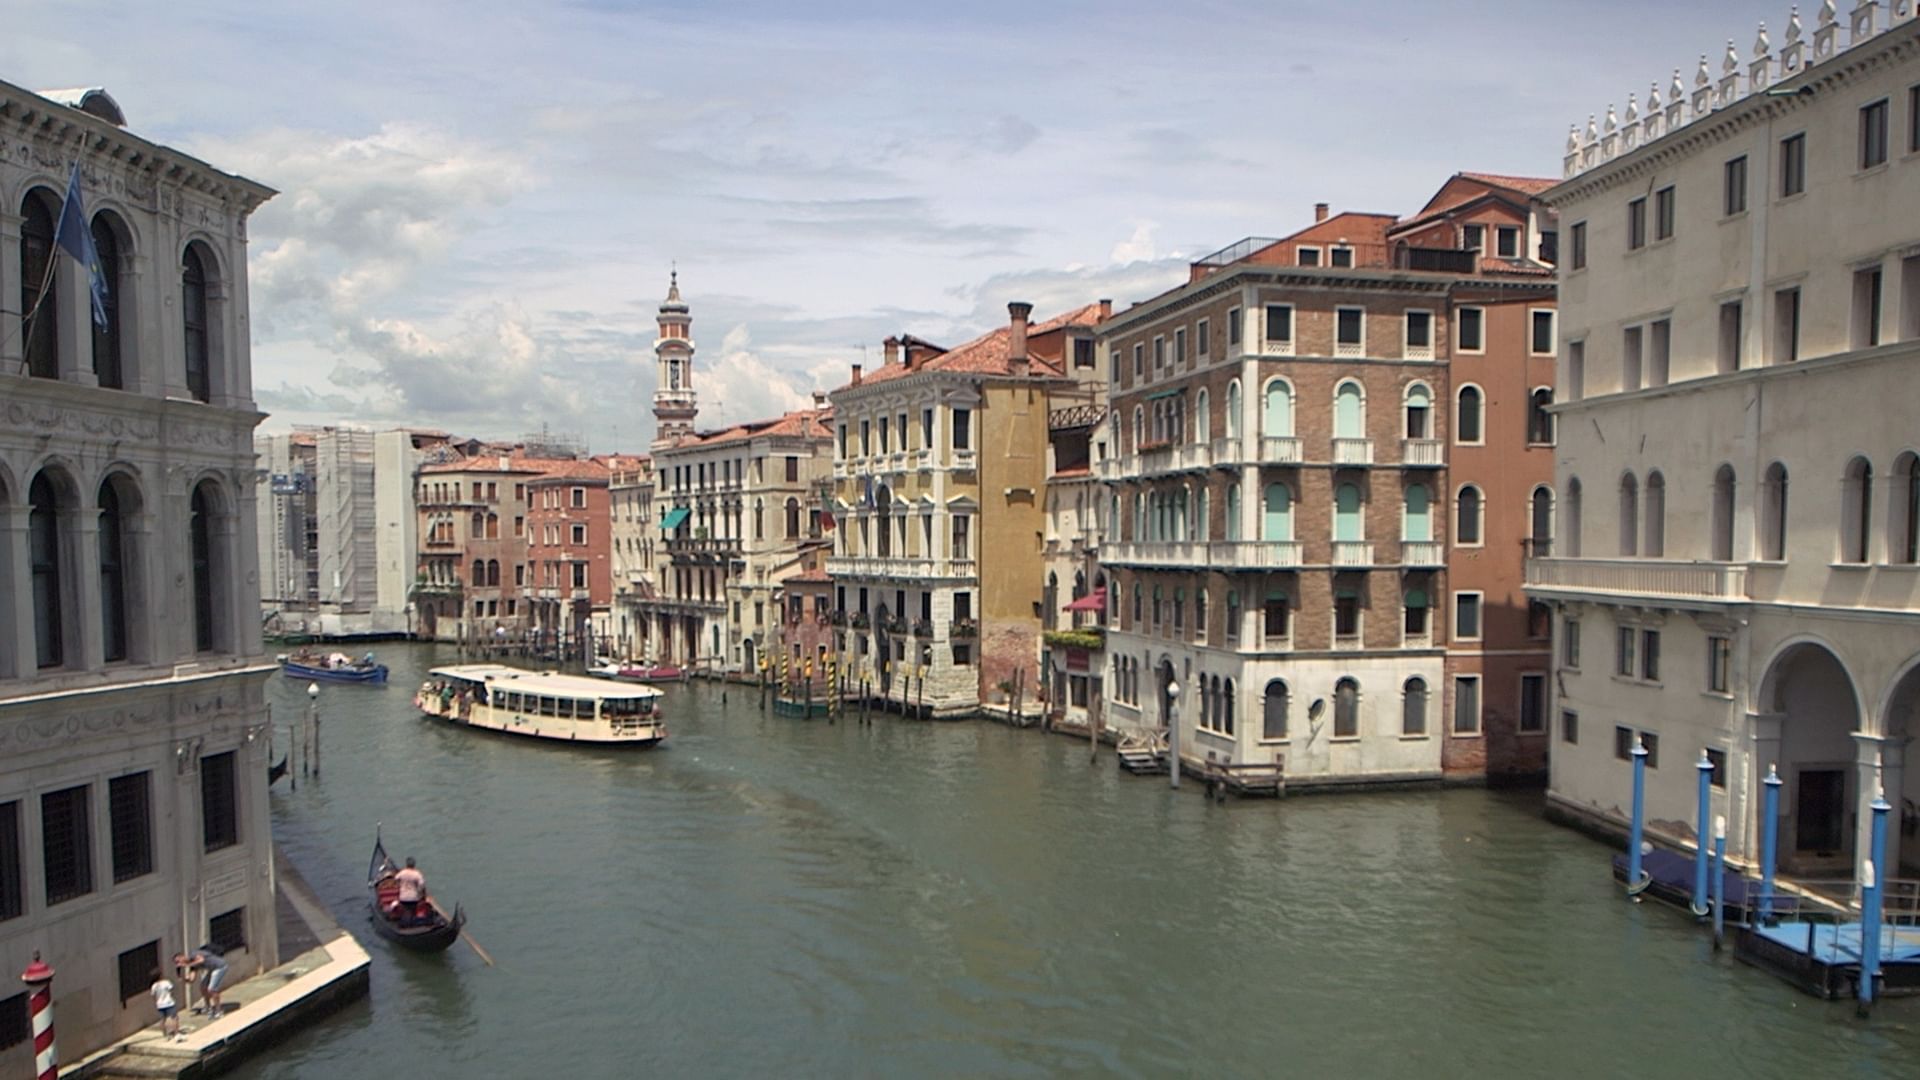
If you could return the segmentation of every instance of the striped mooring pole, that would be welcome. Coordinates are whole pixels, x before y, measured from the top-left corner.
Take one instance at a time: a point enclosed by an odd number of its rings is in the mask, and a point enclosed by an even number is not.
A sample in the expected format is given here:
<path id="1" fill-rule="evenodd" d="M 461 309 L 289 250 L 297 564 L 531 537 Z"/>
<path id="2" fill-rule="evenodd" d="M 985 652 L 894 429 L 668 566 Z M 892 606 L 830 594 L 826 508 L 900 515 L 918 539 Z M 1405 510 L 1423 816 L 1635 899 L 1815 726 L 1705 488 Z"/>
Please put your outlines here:
<path id="1" fill-rule="evenodd" d="M 35 1055 L 35 1075 L 38 1080 L 58 1080 L 58 1071 L 51 986 L 56 970 L 42 961 L 39 951 L 35 951 L 30 965 L 21 973 L 21 978 L 28 988 L 30 1021 Z"/>

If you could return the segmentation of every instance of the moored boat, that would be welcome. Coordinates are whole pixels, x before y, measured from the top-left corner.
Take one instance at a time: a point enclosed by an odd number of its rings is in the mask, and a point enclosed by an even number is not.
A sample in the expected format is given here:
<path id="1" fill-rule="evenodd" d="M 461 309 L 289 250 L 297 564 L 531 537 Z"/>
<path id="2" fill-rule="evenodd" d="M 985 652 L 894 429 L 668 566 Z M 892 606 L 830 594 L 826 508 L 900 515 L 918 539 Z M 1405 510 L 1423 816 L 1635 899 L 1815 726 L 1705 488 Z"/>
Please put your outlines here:
<path id="1" fill-rule="evenodd" d="M 668 732 L 658 705 L 663 692 L 646 686 L 614 686 L 602 680 L 550 672 L 534 672 L 503 665 L 475 664 L 434 668 L 414 700 L 424 715 L 462 726 L 554 741 L 614 746 L 653 746 L 664 740 Z"/>
<path id="2" fill-rule="evenodd" d="M 371 652 L 357 660 L 337 651 L 331 654 L 301 653 L 282 656 L 280 660 L 283 671 L 289 678 L 325 681 L 385 684 L 389 673 L 388 667 L 375 661 Z"/>
<path id="3" fill-rule="evenodd" d="M 411 912 L 398 900 L 399 886 L 395 879 L 398 869 L 387 854 L 378 831 L 368 874 L 369 917 L 378 934 L 409 949 L 424 952 L 442 952 L 459 938 L 466 915 L 458 904 L 450 916 L 430 897 Z"/>
<path id="4" fill-rule="evenodd" d="M 613 677 L 619 680 L 629 682 L 646 683 L 679 681 L 684 674 L 681 668 L 670 665 L 627 665 L 620 668 Z"/>

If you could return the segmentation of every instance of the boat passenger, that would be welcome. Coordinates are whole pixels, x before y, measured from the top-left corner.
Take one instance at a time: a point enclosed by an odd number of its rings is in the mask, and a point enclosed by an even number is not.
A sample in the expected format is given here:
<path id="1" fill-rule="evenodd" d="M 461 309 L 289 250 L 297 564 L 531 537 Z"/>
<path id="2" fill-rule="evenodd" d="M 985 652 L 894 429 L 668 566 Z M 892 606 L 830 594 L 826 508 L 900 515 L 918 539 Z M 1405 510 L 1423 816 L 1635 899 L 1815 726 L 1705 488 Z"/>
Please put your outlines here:
<path id="1" fill-rule="evenodd" d="M 424 874 L 417 868 L 415 858 L 410 856 L 405 859 L 405 867 L 395 874 L 395 880 L 398 887 L 397 899 L 402 909 L 403 925 L 424 919 L 427 907 L 427 894 Z"/>

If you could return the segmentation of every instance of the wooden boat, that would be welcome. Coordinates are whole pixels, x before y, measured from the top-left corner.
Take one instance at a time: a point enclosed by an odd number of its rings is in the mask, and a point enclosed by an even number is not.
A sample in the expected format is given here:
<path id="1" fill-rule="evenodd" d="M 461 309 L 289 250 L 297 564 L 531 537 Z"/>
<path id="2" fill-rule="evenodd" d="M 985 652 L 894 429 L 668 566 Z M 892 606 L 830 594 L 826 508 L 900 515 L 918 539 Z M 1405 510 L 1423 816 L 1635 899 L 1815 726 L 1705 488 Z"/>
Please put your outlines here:
<path id="1" fill-rule="evenodd" d="M 389 857 L 377 831 L 368 877 L 369 918 L 378 934 L 411 950 L 425 952 L 442 952 L 458 939 L 465 922 L 464 910 L 457 905 L 450 917 L 429 898 L 427 912 L 410 922 L 403 919 L 397 898 L 399 887 L 394 877 L 398 869 Z"/>
<path id="2" fill-rule="evenodd" d="M 682 669 L 669 665 L 628 665 L 619 668 L 613 677 L 621 681 L 641 683 L 668 682 L 679 681 L 683 675 Z"/>
<path id="3" fill-rule="evenodd" d="M 341 653 L 335 652 L 325 655 L 310 653 L 293 654 L 280 658 L 283 671 L 288 678 L 340 682 L 385 684 L 389 671 L 387 666 L 374 661 L 371 653 L 357 661 Z"/>
<path id="4" fill-rule="evenodd" d="M 792 699 L 776 696 L 773 703 L 773 710 L 776 715 L 808 719 L 829 716 L 831 702 L 824 696 L 809 701 L 805 699 Z"/>
<path id="5" fill-rule="evenodd" d="M 657 703 L 665 695 L 653 687 L 616 685 L 601 680 L 552 672 L 534 672 L 503 665 L 475 664 L 433 668 L 414 701 L 424 715 L 461 726 L 554 741 L 611 746 L 644 747 L 656 745 L 667 737 L 667 729 Z"/>

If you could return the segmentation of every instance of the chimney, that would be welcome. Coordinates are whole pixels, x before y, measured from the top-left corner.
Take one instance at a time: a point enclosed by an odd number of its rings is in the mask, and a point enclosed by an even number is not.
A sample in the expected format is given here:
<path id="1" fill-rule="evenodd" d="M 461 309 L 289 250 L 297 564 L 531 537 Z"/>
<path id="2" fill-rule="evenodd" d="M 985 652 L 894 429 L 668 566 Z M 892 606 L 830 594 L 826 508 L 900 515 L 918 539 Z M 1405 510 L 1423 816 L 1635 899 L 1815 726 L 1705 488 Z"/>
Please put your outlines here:
<path id="1" fill-rule="evenodd" d="M 1008 351 L 1010 372 L 1017 377 L 1025 377 L 1029 370 L 1027 340 L 1029 320 L 1032 309 L 1031 303 L 1015 301 L 1008 304 L 1010 319 L 1010 329 Z"/>
<path id="2" fill-rule="evenodd" d="M 1314 219 L 1316 223 L 1324 222 L 1329 217 L 1329 204 L 1324 202 L 1314 204 Z"/>
<path id="3" fill-rule="evenodd" d="M 1108 319 L 1112 316 L 1113 306 L 1113 301 L 1108 298 L 1103 298 L 1098 301 L 1101 321 Z"/>
<path id="4" fill-rule="evenodd" d="M 883 343 L 884 349 L 885 364 L 891 366 L 898 361 L 901 342 L 898 337 L 889 336 Z"/>
<path id="5" fill-rule="evenodd" d="M 812 392 L 812 398 L 815 410 L 820 410 L 826 408 L 828 396 L 827 391 L 817 389 Z"/>
<path id="6" fill-rule="evenodd" d="M 851 365 L 851 385 L 856 386 L 860 385 L 862 378 L 862 364 L 855 363 Z"/>

